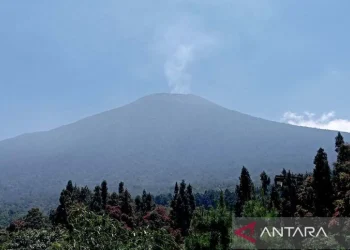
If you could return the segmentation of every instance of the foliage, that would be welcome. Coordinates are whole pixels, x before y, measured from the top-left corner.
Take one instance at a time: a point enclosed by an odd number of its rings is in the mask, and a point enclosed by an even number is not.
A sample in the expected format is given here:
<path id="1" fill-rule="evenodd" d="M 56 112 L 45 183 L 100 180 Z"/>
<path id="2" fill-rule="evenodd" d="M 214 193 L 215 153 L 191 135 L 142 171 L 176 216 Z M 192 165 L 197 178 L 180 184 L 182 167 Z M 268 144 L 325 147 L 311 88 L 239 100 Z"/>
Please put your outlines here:
<path id="1" fill-rule="evenodd" d="M 269 210 L 266 206 L 263 205 L 261 201 L 255 200 L 251 200 L 245 203 L 242 214 L 245 217 L 277 217 L 278 213 L 277 210 L 273 209 Z"/>
<path id="2" fill-rule="evenodd" d="M 315 216 L 319 216 L 324 217 L 331 216 L 333 209 L 333 189 L 331 179 L 331 173 L 328 162 L 327 155 L 321 147 L 318 151 L 314 161 L 315 166 L 313 174 L 312 185 L 314 193 L 315 202 Z"/>
<path id="3" fill-rule="evenodd" d="M 235 213 L 237 217 L 241 216 L 243 208 L 246 202 L 252 199 L 254 194 L 254 188 L 253 183 L 250 177 L 250 175 L 248 171 L 245 167 L 243 167 L 241 172 L 240 179 L 239 177 L 240 183 L 236 186 L 236 190 L 235 192 L 236 196 Z"/>
<path id="4" fill-rule="evenodd" d="M 183 180 L 180 184 L 176 183 L 173 194 L 165 194 L 154 196 L 145 190 L 141 194 L 133 198 L 122 181 L 119 185 L 118 190 L 110 192 L 107 182 L 103 181 L 91 191 L 88 186 L 78 187 L 70 180 L 60 194 L 58 206 L 49 215 L 39 208 L 32 208 L 26 213 L 7 204 L 0 211 L 0 220 L 8 226 L 0 230 L 0 250 L 7 249 L 57 249 L 81 249 L 113 249 L 128 250 L 132 249 L 169 250 L 228 250 L 233 248 L 238 240 L 232 234 L 233 215 L 247 217 L 263 217 L 292 216 L 302 217 L 313 216 L 334 216 L 333 221 L 337 217 L 350 216 L 350 145 L 345 143 L 339 132 L 335 146 L 338 156 L 331 174 L 326 152 L 320 147 L 314 159 L 314 172 L 304 174 L 294 174 L 284 169 L 272 185 L 270 178 L 264 170 L 260 176 L 261 185 L 254 187 L 248 169 L 243 166 L 236 189 L 208 190 L 202 193 L 194 193 L 192 186 Z M 333 235 L 327 243 L 331 248 L 337 245 Z M 319 243 L 317 239 L 306 241 L 308 247 Z"/>
<path id="5" fill-rule="evenodd" d="M 186 186 L 184 179 L 180 185 L 180 189 L 176 183 L 174 190 L 174 195 L 172 203 L 171 202 L 172 212 L 171 217 L 174 223 L 174 229 L 180 229 L 183 236 L 187 236 L 193 214 L 195 210 L 195 205 L 194 198 L 191 185 Z"/>
<path id="6" fill-rule="evenodd" d="M 225 250 L 229 249 L 230 244 L 231 240 L 232 216 L 232 211 L 228 211 L 225 204 L 224 199 L 224 194 L 225 193 L 221 192 L 220 197 L 219 204 L 217 208 L 212 208 L 209 210 L 207 210 L 202 207 L 196 210 L 191 226 L 190 235 L 186 239 L 186 249 L 214 250 Z"/>
<path id="7" fill-rule="evenodd" d="M 56 230 L 32 229 L 27 229 L 29 230 L 21 231 L 17 232 L 10 235 L 10 240 L 4 244 L 4 249 L 16 249 L 20 250 L 35 249 L 39 250 L 43 249 L 54 249 L 53 246 L 58 242 L 62 241 L 66 236 L 66 231 L 58 229 Z"/>

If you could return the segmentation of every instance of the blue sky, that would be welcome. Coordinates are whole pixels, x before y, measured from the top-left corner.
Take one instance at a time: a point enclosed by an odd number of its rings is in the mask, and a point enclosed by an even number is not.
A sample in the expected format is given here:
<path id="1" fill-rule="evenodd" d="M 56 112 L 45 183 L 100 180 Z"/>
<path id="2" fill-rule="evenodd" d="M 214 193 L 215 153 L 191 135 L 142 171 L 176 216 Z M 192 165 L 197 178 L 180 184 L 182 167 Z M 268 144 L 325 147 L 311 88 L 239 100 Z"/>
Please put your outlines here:
<path id="1" fill-rule="evenodd" d="M 123 105 L 145 95 L 160 92 L 192 93 L 204 97 L 225 107 L 267 119 L 314 127 L 350 131 L 349 95 L 350 91 L 350 35 L 348 31 L 350 22 L 350 0 L 328 1 L 317 0 L 303 1 L 238 0 L 232 1 L 224 0 L 216 1 L 202 0 L 102 1 L 40 1 L 0 1 L 0 116 L 2 121 L 0 125 L 0 140 L 24 133 L 49 129 L 75 121 L 86 116 Z"/>

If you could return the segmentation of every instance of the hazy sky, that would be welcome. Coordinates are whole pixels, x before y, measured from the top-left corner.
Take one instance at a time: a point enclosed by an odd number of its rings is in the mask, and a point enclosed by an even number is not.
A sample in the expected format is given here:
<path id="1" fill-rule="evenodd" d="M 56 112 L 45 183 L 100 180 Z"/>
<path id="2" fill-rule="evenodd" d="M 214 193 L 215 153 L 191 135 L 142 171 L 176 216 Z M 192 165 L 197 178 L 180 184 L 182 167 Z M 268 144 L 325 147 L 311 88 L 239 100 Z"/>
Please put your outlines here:
<path id="1" fill-rule="evenodd" d="M 231 109 L 272 120 L 317 127 L 350 131 L 349 95 L 350 91 L 350 49 L 349 16 L 350 0 L 329 1 L 313 0 L 305 1 L 271 0 L 206 0 L 98 1 L 82 0 L 32 1 L 0 1 L 0 122 L 0 140 L 23 133 L 48 129 L 72 122 L 86 116 L 123 105 L 145 95 L 158 92 L 193 93 Z"/>

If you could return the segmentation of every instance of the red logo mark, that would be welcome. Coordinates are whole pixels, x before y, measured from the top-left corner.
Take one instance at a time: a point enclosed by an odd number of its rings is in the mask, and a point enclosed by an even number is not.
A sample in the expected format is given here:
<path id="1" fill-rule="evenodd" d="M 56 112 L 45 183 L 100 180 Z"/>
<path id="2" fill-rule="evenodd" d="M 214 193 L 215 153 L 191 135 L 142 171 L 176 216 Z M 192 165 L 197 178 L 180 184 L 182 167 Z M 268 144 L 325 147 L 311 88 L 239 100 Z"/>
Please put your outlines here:
<path id="1" fill-rule="evenodd" d="M 234 232 L 237 236 L 241 237 L 253 243 L 257 242 L 256 241 L 252 236 L 254 235 L 254 233 L 256 222 L 253 222 L 236 230 Z M 243 234 L 244 231 L 246 231 L 249 230 L 249 235 Z"/>

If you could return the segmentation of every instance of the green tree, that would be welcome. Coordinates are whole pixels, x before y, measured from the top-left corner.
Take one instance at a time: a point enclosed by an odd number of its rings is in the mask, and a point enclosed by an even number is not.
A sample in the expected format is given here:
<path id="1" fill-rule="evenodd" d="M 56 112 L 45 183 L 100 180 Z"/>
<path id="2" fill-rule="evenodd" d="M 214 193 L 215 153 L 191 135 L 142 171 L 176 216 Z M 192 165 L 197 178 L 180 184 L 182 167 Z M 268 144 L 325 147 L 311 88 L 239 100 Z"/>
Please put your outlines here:
<path id="1" fill-rule="evenodd" d="M 224 192 L 220 190 L 219 200 L 215 200 L 219 203 L 216 209 L 212 208 L 207 210 L 202 207 L 197 208 L 194 213 L 191 225 L 190 235 L 186 239 L 185 243 L 186 249 L 213 250 L 226 250 L 230 249 L 230 245 L 232 230 L 232 212 L 228 211 L 226 207 L 225 200 Z"/>
<path id="2" fill-rule="evenodd" d="M 195 200 L 193 193 L 192 186 L 189 184 L 187 187 L 187 193 L 189 200 L 189 204 L 192 212 L 194 211 L 196 207 Z"/>
<path id="3" fill-rule="evenodd" d="M 241 200 L 241 196 L 240 185 L 236 185 L 235 192 L 236 202 L 235 200 L 234 209 L 236 217 L 240 217 L 243 209 L 243 201 Z"/>
<path id="4" fill-rule="evenodd" d="M 344 146 L 344 141 L 343 137 L 339 131 L 335 139 L 335 150 L 338 154 L 339 152 L 340 148 L 343 144 Z"/>
<path id="5" fill-rule="evenodd" d="M 302 185 L 299 188 L 297 192 L 298 205 L 297 206 L 297 216 L 300 217 L 309 217 L 314 216 L 315 210 L 315 192 L 313 186 L 313 177 L 311 176 L 307 176 L 304 181 Z"/>
<path id="6" fill-rule="evenodd" d="M 293 217 L 296 211 L 297 199 L 297 184 L 295 179 L 289 170 L 283 182 L 283 184 L 281 190 L 281 215 L 284 217 Z"/>
<path id="7" fill-rule="evenodd" d="M 111 195 L 110 199 L 108 200 L 108 204 L 113 206 L 117 206 L 119 203 L 119 198 L 117 193 L 115 192 L 114 191 Z"/>
<path id="8" fill-rule="evenodd" d="M 265 196 L 266 195 L 268 194 L 268 188 L 270 184 L 271 180 L 270 182 L 270 178 L 265 172 L 264 170 L 260 175 L 261 185 L 261 187 Z"/>
<path id="9" fill-rule="evenodd" d="M 180 183 L 180 187 L 179 189 L 176 183 L 174 193 L 174 199 L 172 203 L 173 210 L 171 214 L 172 220 L 173 218 L 175 228 L 180 229 L 183 236 L 187 236 L 194 210 L 192 210 L 193 206 L 191 208 L 191 200 L 194 200 L 193 194 L 188 192 L 192 192 L 192 188 L 188 189 L 186 188 L 186 184 L 184 180 Z"/>
<path id="10" fill-rule="evenodd" d="M 152 211 L 155 207 L 153 199 L 151 194 L 149 192 L 146 197 L 146 204 L 145 208 L 146 206 L 146 211 Z"/>
<path id="11" fill-rule="evenodd" d="M 269 207 L 270 209 L 274 209 L 278 211 L 280 210 L 281 201 L 280 200 L 280 195 L 278 191 L 278 188 L 274 185 L 272 185 L 270 196 L 270 200 Z"/>
<path id="12" fill-rule="evenodd" d="M 119 206 L 121 207 L 123 206 L 124 194 L 125 190 L 124 192 L 124 182 L 120 182 L 119 185 L 118 191 L 119 197 Z"/>
<path id="13" fill-rule="evenodd" d="M 107 182 L 104 180 L 101 184 L 101 194 L 102 202 L 102 206 L 105 210 L 106 204 L 107 206 L 108 191 Z"/>
<path id="14" fill-rule="evenodd" d="M 241 200 L 243 200 L 245 202 L 252 199 L 254 190 L 254 187 L 250 177 L 250 175 L 248 171 L 245 167 L 243 167 L 241 172 L 240 181 L 240 190 Z"/>
<path id="15" fill-rule="evenodd" d="M 317 153 L 314 160 L 315 167 L 313 173 L 313 187 L 315 194 L 315 216 L 324 217 L 331 216 L 333 209 L 332 202 L 333 204 L 333 191 L 331 179 L 331 175 L 330 168 L 328 162 L 327 154 L 325 153 L 323 148 L 320 148 Z"/>
<path id="16" fill-rule="evenodd" d="M 71 193 L 73 193 L 74 188 L 71 180 L 69 180 L 66 187 L 66 190 L 70 192 Z"/>
<path id="17" fill-rule="evenodd" d="M 240 180 L 239 186 L 236 186 L 236 197 L 235 213 L 237 217 L 241 216 L 241 214 L 243 207 L 245 203 L 253 198 L 254 187 L 250 177 L 250 175 L 247 169 L 243 166 L 239 180 Z"/>
<path id="18" fill-rule="evenodd" d="M 122 211 L 121 219 L 129 228 L 133 228 L 135 223 L 134 222 L 134 217 L 133 202 L 130 194 L 126 188 L 122 197 L 123 202 L 122 200 L 121 213 Z"/>
<path id="19" fill-rule="evenodd" d="M 59 201 L 60 203 L 56 210 L 50 212 L 50 219 L 53 224 L 56 225 L 61 224 L 68 225 L 68 220 L 67 222 L 68 215 L 68 211 L 71 205 L 73 204 L 71 199 L 72 193 L 66 189 L 63 189 L 60 195 Z"/>
<path id="20" fill-rule="evenodd" d="M 250 200 L 245 203 L 242 214 L 245 217 L 277 217 L 278 213 L 276 209 L 272 209 L 270 210 L 265 206 L 264 206 L 262 202 L 258 200 Z"/>
<path id="21" fill-rule="evenodd" d="M 231 211 L 233 211 L 234 207 L 235 199 L 235 193 L 230 191 L 229 189 L 225 189 L 224 193 L 225 201 L 227 208 Z"/>
<path id="22" fill-rule="evenodd" d="M 119 185 L 119 190 L 118 188 L 119 195 L 122 195 L 124 192 L 124 182 L 120 182 Z"/>
<path id="23" fill-rule="evenodd" d="M 350 145 L 346 144 L 344 144 L 340 146 L 337 158 L 337 164 L 342 164 L 346 163 L 350 161 Z"/>
<path id="24" fill-rule="evenodd" d="M 102 207 L 102 203 L 101 188 L 100 186 L 96 186 L 94 190 L 94 192 L 91 204 L 90 205 L 90 209 L 93 211 L 97 212 L 101 211 Z"/>
<path id="25" fill-rule="evenodd" d="M 35 229 L 39 229 L 46 228 L 49 226 L 48 222 L 48 218 L 41 212 L 39 208 L 31 208 L 33 209 L 29 210 L 27 214 L 24 218 L 25 226 L 26 228 Z"/>
<path id="26" fill-rule="evenodd" d="M 136 212 L 142 212 L 143 207 L 141 206 L 143 205 L 142 202 L 140 195 L 137 195 L 135 198 L 135 206 Z"/>
<path id="27" fill-rule="evenodd" d="M 89 210 L 82 206 L 74 206 L 69 216 L 69 220 L 74 228 L 65 239 L 64 241 L 60 241 L 61 245 L 61 249 L 99 250 L 102 249 L 109 250 L 107 249 L 140 250 L 148 249 L 157 250 L 181 250 L 180 246 L 176 244 L 172 236 L 164 230 L 133 229 L 127 228 L 120 222 L 111 218 L 111 217 L 104 213 L 99 214 Z M 48 248 L 29 248 L 31 249 L 46 249 Z M 30 249 L 28 248 L 21 248 L 24 249 Z M 129 193 L 126 190 L 125 193 Z"/>
<path id="28" fill-rule="evenodd" d="M 219 208 L 222 210 L 226 209 L 225 199 L 224 198 L 224 194 L 222 190 L 220 192 L 219 204 Z"/>
<path id="29" fill-rule="evenodd" d="M 150 211 L 147 208 L 147 194 L 146 190 L 143 190 L 141 201 L 141 210 L 144 215 L 147 211 Z"/>
<path id="30" fill-rule="evenodd" d="M 220 193 L 219 205 L 218 209 L 219 211 L 219 215 L 216 227 L 213 228 L 217 228 L 220 234 L 220 239 L 221 249 L 223 250 L 227 250 L 229 249 L 230 239 L 230 230 L 232 222 L 232 213 L 228 212 L 226 206 L 225 198 L 224 193 L 222 190 Z"/>
<path id="31" fill-rule="evenodd" d="M 344 214 L 345 210 L 345 201 L 349 195 L 347 193 L 350 189 L 350 145 L 345 143 L 342 139 L 342 137 L 338 135 L 336 139 L 336 150 L 338 151 L 337 160 L 334 164 L 332 179 L 335 197 L 336 213 L 340 214 L 343 216 L 348 216 Z"/>
<path id="32" fill-rule="evenodd" d="M 79 196 L 78 201 L 85 204 L 89 204 L 91 201 L 91 192 L 89 188 L 87 187 L 89 186 L 84 186 L 86 187 L 81 188 Z"/>
<path id="33" fill-rule="evenodd" d="M 178 183 L 176 182 L 174 189 L 174 193 L 173 198 L 171 202 L 171 212 L 170 214 L 172 219 L 175 221 L 176 215 L 176 204 L 178 196 L 179 190 Z"/>
<path id="34" fill-rule="evenodd" d="M 287 174 L 287 171 L 283 168 L 282 172 L 280 173 L 284 176 L 288 175 Z"/>
<path id="35" fill-rule="evenodd" d="M 123 200 L 123 206 L 122 204 L 121 209 L 122 213 L 127 215 L 131 217 L 133 216 L 133 214 L 132 201 L 131 196 L 127 189 L 124 191 Z"/>

